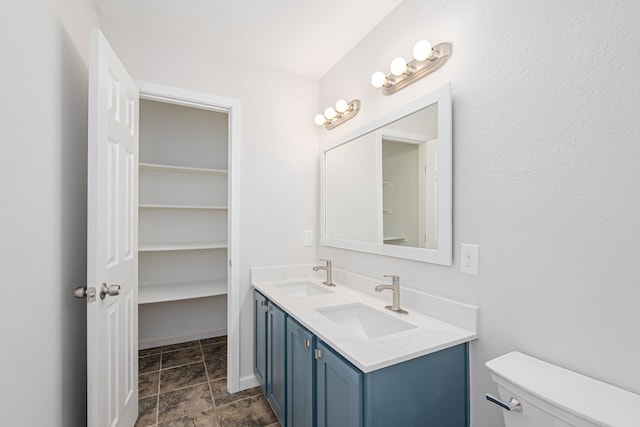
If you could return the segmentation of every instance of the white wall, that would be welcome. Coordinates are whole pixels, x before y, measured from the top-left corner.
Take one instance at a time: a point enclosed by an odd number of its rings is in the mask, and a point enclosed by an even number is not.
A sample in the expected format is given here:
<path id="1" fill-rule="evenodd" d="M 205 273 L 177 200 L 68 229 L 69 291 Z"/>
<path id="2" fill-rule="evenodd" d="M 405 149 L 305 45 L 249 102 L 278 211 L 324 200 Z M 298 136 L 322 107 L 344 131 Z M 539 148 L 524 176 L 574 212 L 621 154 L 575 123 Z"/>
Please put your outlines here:
<path id="1" fill-rule="evenodd" d="M 241 345 L 241 377 L 252 376 L 252 302 L 250 282 L 250 267 L 276 265 L 287 263 L 308 263 L 315 260 L 317 248 L 303 248 L 303 230 L 316 230 L 318 214 L 317 203 L 318 173 L 318 131 L 313 121 L 316 110 L 318 91 L 317 81 L 211 54 L 207 51 L 206 46 L 194 46 L 160 34 L 140 33 L 137 29 L 118 25 L 108 20 L 99 23 L 107 38 L 134 79 L 202 92 L 223 97 L 239 99 L 242 105 L 241 125 L 240 220 L 240 273 L 242 312 L 240 323 Z"/>
<path id="2" fill-rule="evenodd" d="M 367 242 L 382 242 L 382 228 L 380 211 L 382 203 L 379 190 L 381 178 L 378 166 L 380 162 L 379 147 L 374 133 L 360 137 L 357 141 L 351 141 L 333 148 L 325 153 L 327 207 L 327 213 L 325 218 L 327 238 Z"/>
<path id="3" fill-rule="evenodd" d="M 322 141 L 330 141 L 448 82 L 452 82 L 454 127 L 454 266 L 445 267 L 320 247 L 320 256 L 333 259 L 334 266 L 374 276 L 399 273 L 404 286 L 480 305 L 479 339 L 471 345 L 472 424 L 479 427 L 502 425 L 500 409 L 484 401 L 485 392 L 496 392 L 483 363 L 510 350 L 519 350 L 640 394 L 640 311 L 636 308 L 640 297 L 640 175 L 638 167 L 640 156 L 640 58 L 635 53 L 640 42 L 640 5 L 634 0 L 610 2 L 590 1 L 437 1 L 406 0 L 320 81 L 320 108 L 340 98 L 361 98 L 363 108 L 356 118 L 330 132 L 322 132 Z M 377 69 L 388 71 L 388 62 L 397 55 L 409 56 L 414 43 L 422 38 L 453 43 L 453 57 L 440 71 L 387 98 L 369 85 L 369 77 Z M 459 249 L 461 242 L 480 244 L 480 274 L 476 277 L 459 273 Z"/>
<path id="4" fill-rule="evenodd" d="M 0 94 L 3 100 L 0 134 L 0 198 L 2 202 L 0 213 L 0 264 L 2 297 L 0 301 L 1 382 L 0 393 L 3 426 L 85 426 L 86 338 L 86 304 L 72 297 L 73 287 L 86 284 L 86 247 L 87 69 L 89 28 L 98 22 L 89 0 L 65 0 L 56 2 L 40 1 L 5 3 L 0 19 L 0 65 L 3 77 L 0 81 Z"/>

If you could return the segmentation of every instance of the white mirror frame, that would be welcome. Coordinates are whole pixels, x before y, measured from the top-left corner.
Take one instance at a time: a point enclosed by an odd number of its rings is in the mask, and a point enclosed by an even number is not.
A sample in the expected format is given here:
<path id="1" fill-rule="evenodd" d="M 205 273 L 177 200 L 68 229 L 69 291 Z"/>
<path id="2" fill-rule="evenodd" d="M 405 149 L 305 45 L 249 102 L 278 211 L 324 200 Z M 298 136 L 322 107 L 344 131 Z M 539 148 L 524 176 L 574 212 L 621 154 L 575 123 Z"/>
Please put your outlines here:
<path id="1" fill-rule="evenodd" d="M 452 265 L 452 230 L 453 226 L 452 209 L 452 111 L 451 88 L 448 84 L 390 113 L 379 118 L 338 140 L 323 145 L 321 155 L 321 244 L 326 246 L 406 259 L 443 265 Z M 438 181 L 438 249 L 430 249 L 392 245 L 376 243 L 326 238 L 326 209 L 327 205 L 326 182 L 326 152 L 331 149 L 381 128 L 406 116 L 436 103 L 438 104 Z"/>

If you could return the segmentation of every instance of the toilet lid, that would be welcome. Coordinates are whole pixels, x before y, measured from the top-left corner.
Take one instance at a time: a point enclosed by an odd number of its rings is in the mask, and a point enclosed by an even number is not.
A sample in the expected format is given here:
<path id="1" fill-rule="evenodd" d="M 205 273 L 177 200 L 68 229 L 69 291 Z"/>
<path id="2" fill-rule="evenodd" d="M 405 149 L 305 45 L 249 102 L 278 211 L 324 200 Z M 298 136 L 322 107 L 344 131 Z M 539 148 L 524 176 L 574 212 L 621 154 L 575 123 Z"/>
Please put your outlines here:
<path id="1" fill-rule="evenodd" d="M 619 427 L 640 425 L 640 395 L 619 388 L 518 352 L 511 352 L 485 363 L 487 368 L 495 375 L 504 379 L 537 397 L 580 418 L 602 425 Z"/>

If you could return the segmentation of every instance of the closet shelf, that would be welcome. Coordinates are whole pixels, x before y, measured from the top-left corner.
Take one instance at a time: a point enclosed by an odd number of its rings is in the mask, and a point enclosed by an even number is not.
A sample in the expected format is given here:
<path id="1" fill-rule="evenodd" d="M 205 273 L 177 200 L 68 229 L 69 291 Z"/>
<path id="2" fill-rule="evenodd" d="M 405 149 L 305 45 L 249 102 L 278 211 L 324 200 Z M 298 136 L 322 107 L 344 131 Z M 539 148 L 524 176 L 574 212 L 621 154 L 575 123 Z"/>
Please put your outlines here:
<path id="1" fill-rule="evenodd" d="M 139 244 L 138 252 L 167 251 L 191 250 L 212 249 L 223 249 L 228 247 L 228 243 L 225 241 L 213 241 L 209 242 L 176 242 Z"/>
<path id="2" fill-rule="evenodd" d="M 212 175 L 228 175 L 228 171 L 226 170 L 203 168 L 188 167 L 168 165 L 147 163 L 139 163 L 139 167 L 140 171 L 172 172 L 177 173 L 201 174 Z"/>
<path id="3" fill-rule="evenodd" d="M 159 204 L 140 204 L 138 208 L 155 209 L 192 209 L 215 210 L 228 210 L 228 206 L 207 206 L 185 205 L 181 205 Z"/>
<path id="4" fill-rule="evenodd" d="M 140 284 L 138 290 L 138 304 L 144 304 L 173 301 L 223 295 L 227 294 L 227 279 L 220 279 L 218 280 L 210 280 L 183 282 L 159 284 Z"/>
<path id="5" fill-rule="evenodd" d="M 405 241 L 406 239 L 405 237 L 397 236 L 384 236 L 383 238 L 384 242 L 393 241 Z"/>

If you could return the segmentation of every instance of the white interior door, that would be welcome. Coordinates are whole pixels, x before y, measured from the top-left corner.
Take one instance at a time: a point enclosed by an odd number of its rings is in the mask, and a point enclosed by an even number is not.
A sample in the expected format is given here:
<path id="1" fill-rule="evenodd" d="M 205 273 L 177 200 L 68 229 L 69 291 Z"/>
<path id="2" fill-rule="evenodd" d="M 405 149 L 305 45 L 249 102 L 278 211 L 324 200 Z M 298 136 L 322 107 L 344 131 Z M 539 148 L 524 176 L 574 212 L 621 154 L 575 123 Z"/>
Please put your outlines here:
<path id="1" fill-rule="evenodd" d="M 88 289 L 94 288 L 96 295 L 93 301 L 87 298 L 88 427 L 132 427 L 136 421 L 138 408 L 137 375 L 137 331 L 138 243 L 137 239 L 138 173 L 138 120 L 139 98 L 136 86 L 100 31 L 94 28 L 91 36 L 89 107 L 88 188 Z M 112 295 L 101 293 L 102 284 L 110 289 Z"/>

